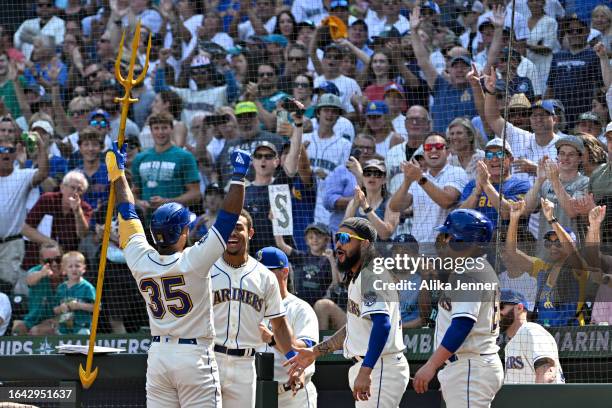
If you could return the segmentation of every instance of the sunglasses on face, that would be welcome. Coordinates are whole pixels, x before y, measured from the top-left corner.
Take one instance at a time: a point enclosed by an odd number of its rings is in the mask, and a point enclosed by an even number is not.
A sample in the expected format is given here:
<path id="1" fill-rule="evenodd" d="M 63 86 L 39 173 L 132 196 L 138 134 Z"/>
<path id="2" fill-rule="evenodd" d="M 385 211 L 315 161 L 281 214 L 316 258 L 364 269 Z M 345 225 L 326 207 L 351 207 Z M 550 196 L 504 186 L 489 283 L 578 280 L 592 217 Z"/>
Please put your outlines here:
<path id="1" fill-rule="evenodd" d="M 302 88 L 306 89 L 310 88 L 310 84 L 307 82 L 295 82 L 294 85 L 295 88 Z"/>
<path id="2" fill-rule="evenodd" d="M 549 239 L 545 239 L 544 242 L 545 249 L 546 248 L 550 248 L 553 246 L 559 248 L 561 247 L 561 243 L 558 239 L 554 240 Z"/>
<path id="3" fill-rule="evenodd" d="M 489 151 L 485 152 L 485 157 L 487 160 L 491 160 L 496 157 L 496 158 L 503 159 L 504 157 L 504 152 L 502 151 L 492 152 Z"/>
<path id="4" fill-rule="evenodd" d="M 344 232 L 339 232 L 335 234 L 335 238 L 336 242 L 342 244 L 346 244 L 350 242 L 351 238 L 352 238 L 356 239 L 360 241 L 364 241 L 366 239 Z"/>
<path id="5" fill-rule="evenodd" d="M 381 178 L 385 177 L 385 173 L 379 171 L 373 170 L 364 170 L 363 175 L 364 177 L 368 177 Z"/>
<path id="6" fill-rule="evenodd" d="M 271 153 L 265 154 L 257 153 L 253 155 L 253 157 L 254 159 L 259 160 L 265 159 L 266 160 L 271 160 L 275 158 L 276 156 L 275 154 Z"/>
<path id="7" fill-rule="evenodd" d="M 130 143 L 125 143 L 127 144 L 127 148 L 130 149 L 136 149 L 140 148 L 140 145 L 138 143 L 132 142 L 128 142 Z"/>
<path id="8" fill-rule="evenodd" d="M 259 73 L 259 77 L 273 77 L 276 75 L 272 72 L 261 72 L 263 73 Z"/>
<path id="9" fill-rule="evenodd" d="M 92 120 L 91 122 L 90 120 L 90 125 L 95 127 L 98 126 L 105 128 L 108 124 L 106 120 L 99 120 L 101 121 L 96 120 Z"/>
<path id="10" fill-rule="evenodd" d="M 343 57 L 339 54 L 332 54 L 328 55 L 325 55 L 325 58 L 332 60 L 341 60 L 342 58 Z"/>
<path id="11" fill-rule="evenodd" d="M 364 152 L 372 152 L 374 151 L 374 147 L 362 145 L 354 145 L 354 148 L 357 149 L 358 149 Z"/>
<path id="12" fill-rule="evenodd" d="M 446 144 L 442 143 L 429 143 L 423 145 L 424 151 L 431 151 L 434 149 L 439 150 L 437 151 L 444 150 L 446 146 Z"/>
<path id="13" fill-rule="evenodd" d="M 16 148 L 14 147 L 12 147 L 0 146 L 0 154 L 12 154 L 16 152 Z"/>
<path id="14" fill-rule="evenodd" d="M 46 258 L 42 260 L 42 263 L 45 264 L 49 264 L 53 263 L 60 264 L 62 259 L 62 256 L 55 256 L 57 257 L 50 258 Z"/>

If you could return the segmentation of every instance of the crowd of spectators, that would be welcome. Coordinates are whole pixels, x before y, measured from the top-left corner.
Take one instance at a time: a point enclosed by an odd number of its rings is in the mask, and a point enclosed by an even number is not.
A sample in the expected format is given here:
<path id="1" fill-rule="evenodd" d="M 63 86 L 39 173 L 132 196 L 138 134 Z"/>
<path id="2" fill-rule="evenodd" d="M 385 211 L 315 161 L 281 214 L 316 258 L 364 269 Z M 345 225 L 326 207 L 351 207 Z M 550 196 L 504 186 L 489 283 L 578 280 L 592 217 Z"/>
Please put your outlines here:
<path id="1" fill-rule="evenodd" d="M 126 32 L 121 70 L 127 72 L 137 20 L 141 22 L 134 77 L 144 70 L 148 37 L 152 39 L 150 62 L 144 81 L 131 91 L 138 101 L 130 106 L 125 132 L 130 182 L 140 216 L 146 225 L 153 210 L 173 200 L 199 214 L 189 234 L 193 242 L 204 236 L 215 220 L 230 175 L 230 155 L 236 148 L 249 151 L 253 158 L 244 205 L 254 219 L 255 234 L 250 243 L 251 254 L 268 245 L 278 246 L 291 259 L 293 291 L 315 308 L 321 329 L 340 327 L 346 319 L 346 285 L 333 260 L 333 236 L 344 217 L 368 218 L 378 231 L 381 253 L 435 254 L 436 230 L 453 208 L 474 208 L 489 217 L 497 230 L 487 258 L 497 269 L 502 285 L 524 293 L 535 320 L 549 327 L 612 323 L 611 243 L 612 239 L 612 195 L 612 9 L 611 1 L 515 0 L 476 0 L 210 0 L 38 0 L 0 10 L 0 334 L 82 334 L 88 332 L 100 256 L 107 257 L 107 270 L 100 325 L 100 332 L 135 332 L 147 325 L 146 307 L 119 248 L 116 221 L 112 225 L 108 253 L 100 254 L 109 190 L 104 155 L 119 135 L 122 88 L 115 78 L 114 68 L 122 34 Z M 436 290 L 401 295 L 403 327 L 432 326 L 437 300 Z M 426 265 L 409 279 L 419 282 L 449 273 Z M 301 104 L 305 111 L 304 132 L 294 132 L 295 106 Z M 294 227 L 291 234 L 275 234 L 278 218 Z M 278 185 L 290 193 L 283 202 Z"/>

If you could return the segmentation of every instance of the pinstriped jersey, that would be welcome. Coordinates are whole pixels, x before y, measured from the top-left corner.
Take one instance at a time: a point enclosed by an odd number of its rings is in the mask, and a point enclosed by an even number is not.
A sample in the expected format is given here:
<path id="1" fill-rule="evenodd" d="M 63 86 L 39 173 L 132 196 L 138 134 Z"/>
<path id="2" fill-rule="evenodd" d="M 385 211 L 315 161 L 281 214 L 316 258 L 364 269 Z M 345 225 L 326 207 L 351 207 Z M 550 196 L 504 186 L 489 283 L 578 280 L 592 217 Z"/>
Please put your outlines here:
<path id="1" fill-rule="evenodd" d="M 125 259 L 146 303 L 152 336 L 171 336 L 183 338 L 214 338 L 213 318 L 210 291 L 210 267 L 222 254 L 225 249 L 225 243 L 216 228 L 212 227 L 207 234 L 193 246 L 171 255 L 161 255 L 149 245 L 144 235 L 139 233 L 130 236 L 124 251 Z"/>
<path id="2" fill-rule="evenodd" d="M 317 344 L 319 339 L 319 329 L 317 317 L 313 309 L 308 303 L 292 294 L 288 294 L 282 301 L 286 311 L 286 318 L 296 340 L 309 340 Z M 286 357 L 275 347 L 271 347 L 266 344 L 258 349 L 258 351 L 265 352 L 273 352 L 275 356 L 274 365 L 274 379 L 281 384 L 287 383 L 290 379 L 286 368 L 281 365 L 286 361 Z M 306 378 L 310 378 L 314 373 L 316 365 L 312 364 L 304 372 Z M 263 321 L 271 331 L 272 329 L 267 318 Z"/>
<path id="3" fill-rule="evenodd" d="M 555 361 L 556 369 L 556 383 L 565 383 L 562 369 L 559 361 L 557 344 L 553 336 L 544 328 L 536 323 L 530 322 L 526 322 L 519 329 L 512 339 L 506 344 L 504 353 L 505 359 L 505 383 L 536 383 L 536 374 L 534 366 L 537 361 L 543 358 L 549 358 Z"/>
<path id="4" fill-rule="evenodd" d="M 239 268 L 235 268 L 229 265 L 220 257 L 211 268 L 212 296 L 215 333 L 215 344 L 230 348 L 255 348 L 263 344 L 259 330 L 259 323 L 266 318 L 271 319 L 285 315 L 277 279 L 273 273 L 255 259 L 249 255 L 247 262 Z"/>
<path id="5" fill-rule="evenodd" d="M 455 353 L 459 354 L 464 353 L 487 354 L 497 353 L 499 349 L 496 340 L 499 334 L 499 282 L 491 265 L 483 258 L 484 268 L 480 271 L 471 271 L 464 274 L 452 273 L 449 278 L 448 282 L 451 286 L 451 290 L 444 290 L 438 303 L 438 310 L 436 321 L 434 341 L 436 348 L 439 347 L 446 332 L 450 326 L 453 318 L 458 317 L 467 317 L 475 321 L 474 326 L 463 343 Z M 491 282 L 496 282 L 496 290 L 478 290 L 460 291 L 455 289 L 458 281 L 462 283 Z"/>

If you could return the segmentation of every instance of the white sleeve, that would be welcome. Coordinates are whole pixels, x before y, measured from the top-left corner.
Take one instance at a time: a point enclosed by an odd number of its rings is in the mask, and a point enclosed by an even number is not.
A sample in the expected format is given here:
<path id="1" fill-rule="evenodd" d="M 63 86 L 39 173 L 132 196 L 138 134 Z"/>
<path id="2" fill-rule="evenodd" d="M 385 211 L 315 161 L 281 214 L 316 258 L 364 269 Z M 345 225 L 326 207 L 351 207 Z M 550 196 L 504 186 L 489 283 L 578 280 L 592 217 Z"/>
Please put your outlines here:
<path id="1" fill-rule="evenodd" d="M 304 340 L 304 339 L 313 341 L 314 343 L 318 343 L 319 339 L 319 329 L 317 316 L 312 308 L 308 305 L 302 305 L 299 310 L 294 323 L 292 326 L 295 338 L 299 340 Z"/>
<path id="2" fill-rule="evenodd" d="M 130 237 L 127 244 L 123 250 L 127 265 L 135 279 L 140 277 L 138 264 L 143 257 L 149 252 L 154 251 L 154 248 L 150 246 L 144 234 L 135 234 Z"/>
<path id="3" fill-rule="evenodd" d="M 461 167 L 453 166 L 456 168 L 451 168 L 447 176 L 440 187 L 443 188 L 448 186 L 453 188 L 462 194 L 464 188 L 468 181 L 468 177 L 465 171 Z"/>
<path id="4" fill-rule="evenodd" d="M 185 255 L 188 266 L 202 277 L 206 277 L 210 274 L 210 270 L 212 266 L 222 255 L 225 250 L 226 244 L 217 229 L 214 226 L 209 229 L 208 233 L 192 246 Z"/>
<path id="5" fill-rule="evenodd" d="M 294 1 L 291 8 L 291 13 L 294 17 L 296 22 L 299 23 L 305 20 L 305 18 L 302 5 L 302 1 L 300 0 L 294 0 Z"/>
<path id="6" fill-rule="evenodd" d="M 554 340 L 551 336 L 544 333 L 540 333 L 536 331 L 537 332 L 530 333 L 531 357 L 532 361 L 531 362 L 533 365 L 537 361 L 543 358 L 549 358 L 555 361 L 557 360 L 557 348 L 556 344 Z"/>
<path id="7" fill-rule="evenodd" d="M 371 314 L 375 314 L 379 313 L 391 316 L 389 304 L 381 299 L 374 291 L 368 292 L 362 295 L 362 298 L 360 307 L 361 313 L 361 318 Z"/>
<path id="8" fill-rule="evenodd" d="M 513 157 L 518 158 L 522 157 L 527 157 L 526 151 L 529 146 L 529 140 L 535 136 L 531 133 L 519 128 L 506 121 L 506 138 L 513 152 Z M 500 137 L 502 135 L 496 135 Z"/>
<path id="9" fill-rule="evenodd" d="M 1 293 L 0 294 L 0 319 L 2 319 L 3 323 L 9 321 L 11 317 L 12 313 L 12 310 L 9 298 L 5 294 Z"/>
<path id="10" fill-rule="evenodd" d="M 282 300 L 279 287 L 278 282 L 274 276 L 270 273 L 266 275 L 267 281 L 267 287 L 265 293 L 265 312 L 264 317 L 267 318 L 272 319 L 277 317 L 284 316 L 286 312 L 282 304 Z"/>

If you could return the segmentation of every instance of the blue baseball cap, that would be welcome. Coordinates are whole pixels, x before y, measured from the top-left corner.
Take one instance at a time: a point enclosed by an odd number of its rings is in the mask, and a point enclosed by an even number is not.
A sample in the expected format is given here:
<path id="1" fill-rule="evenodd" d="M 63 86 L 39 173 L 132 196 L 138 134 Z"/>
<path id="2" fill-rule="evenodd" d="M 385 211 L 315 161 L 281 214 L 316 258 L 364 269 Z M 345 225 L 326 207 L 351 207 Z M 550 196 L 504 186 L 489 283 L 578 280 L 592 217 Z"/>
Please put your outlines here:
<path id="1" fill-rule="evenodd" d="M 89 113 L 88 117 L 88 121 L 90 121 L 97 116 L 101 116 L 104 117 L 105 120 L 108 121 L 110 120 L 110 116 L 105 110 L 101 109 L 96 109 Z"/>
<path id="2" fill-rule="evenodd" d="M 349 8 L 349 5 L 347 0 L 335 0 L 330 3 L 330 10 L 333 10 L 334 8 L 343 7 Z"/>
<path id="3" fill-rule="evenodd" d="M 288 41 L 286 37 L 282 35 L 278 34 L 271 34 L 267 35 L 262 38 L 265 43 L 271 43 L 276 44 L 284 48 L 288 45 Z"/>
<path id="4" fill-rule="evenodd" d="M 329 81 L 323 81 L 316 89 L 317 91 L 321 90 L 321 93 L 326 94 L 332 94 L 338 96 L 340 96 L 340 92 L 338 88 L 333 82 Z"/>
<path id="5" fill-rule="evenodd" d="M 502 289 L 501 292 L 500 303 L 518 304 L 522 304 L 526 308 L 528 307 L 528 303 L 524 295 L 516 290 L 510 289 Z"/>
<path id="6" fill-rule="evenodd" d="M 563 228 L 568 235 L 575 241 L 577 240 L 577 238 L 575 234 L 572 230 L 571 228 L 563 226 Z M 551 228 L 544 234 L 544 238 L 545 240 L 549 238 L 552 234 L 558 235 L 556 231 L 555 230 Z"/>
<path id="7" fill-rule="evenodd" d="M 366 113 L 366 116 L 378 116 L 387 114 L 389 112 L 387 104 L 383 101 L 373 101 L 367 104 L 365 115 Z"/>
<path id="8" fill-rule="evenodd" d="M 556 113 L 554 104 L 552 100 L 540 100 L 533 104 L 532 105 L 532 111 L 537 108 L 545 110 L 545 111 L 551 115 L 556 116 Z"/>
<path id="9" fill-rule="evenodd" d="M 266 268 L 271 269 L 286 268 L 289 264 L 286 254 L 279 249 L 275 247 L 266 247 L 257 252 L 257 260 L 265 266 Z"/>

